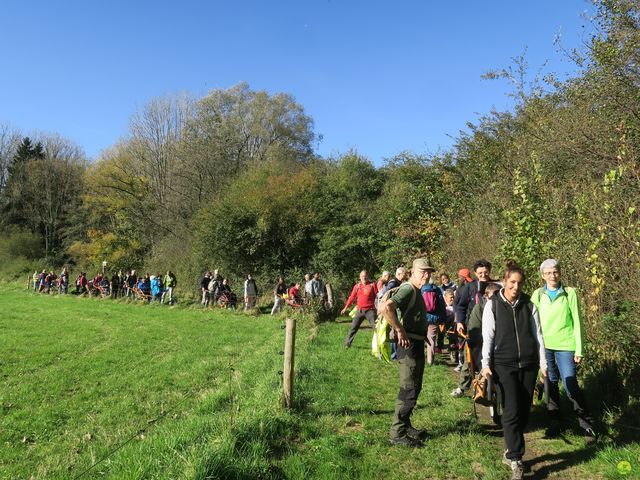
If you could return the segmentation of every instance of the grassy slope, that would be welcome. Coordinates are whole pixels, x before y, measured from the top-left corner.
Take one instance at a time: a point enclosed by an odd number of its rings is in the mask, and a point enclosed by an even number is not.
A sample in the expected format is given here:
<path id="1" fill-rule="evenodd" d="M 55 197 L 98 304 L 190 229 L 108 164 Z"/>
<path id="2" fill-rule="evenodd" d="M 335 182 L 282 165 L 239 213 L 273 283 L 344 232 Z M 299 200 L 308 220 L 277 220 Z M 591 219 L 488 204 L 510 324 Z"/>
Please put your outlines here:
<path id="1" fill-rule="evenodd" d="M 321 324 L 315 333 L 307 323 L 299 328 L 296 359 L 298 408 L 291 414 L 280 409 L 280 400 L 283 334 L 279 320 L 264 315 L 258 318 L 226 313 L 141 305 L 67 297 L 45 297 L 4 289 L 0 293 L 3 316 L 0 320 L 0 371 L 2 386 L 0 393 L 0 478 L 73 478 L 127 439 L 132 440 L 81 478 L 393 478 L 402 470 L 404 479 L 443 478 L 505 478 L 506 469 L 499 462 L 503 444 L 498 431 L 469 417 L 470 401 L 447 396 L 456 383 L 445 364 L 428 368 L 414 424 L 429 428 L 433 436 L 425 449 L 413 452 L 386 444 L 397 383 L 397 366 L 380 363 L 368 356 L 369 331 L 359 333 L 353 348 L 345 352 L 341 347 L 347 324 Z M 620 478 L 615 467 L 619 460 L 630 460 L 634 474 L 640 471 L 638 442 L 621 448 L 583 449 L 580 438 L 568 432 L 564 440 L 550 441 L 540 439 L 542 417 L 535 414 L 529 455 L 539 476 L 553 475 L 563 478 Z"/>

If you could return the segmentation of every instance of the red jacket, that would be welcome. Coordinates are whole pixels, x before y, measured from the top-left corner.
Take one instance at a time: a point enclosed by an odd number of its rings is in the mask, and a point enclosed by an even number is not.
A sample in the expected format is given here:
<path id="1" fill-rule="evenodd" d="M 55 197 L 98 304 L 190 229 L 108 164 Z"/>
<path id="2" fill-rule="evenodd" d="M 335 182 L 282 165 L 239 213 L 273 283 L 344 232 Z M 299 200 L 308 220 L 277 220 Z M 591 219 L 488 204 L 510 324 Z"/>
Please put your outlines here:
<path id="1" fill-rule="evenodd" d="M 288 289 L 288 296 L 290 300 L 294 300 L 297 301 L 301 300 L 301 297 L 299 288 L 293 286 Z"/>
<path id="2" fill-rule="evenodd" d="M 378 292 L 378 290 L 375 282 L 371 282 L 363 286 L 359 281 L 353 288 L 350 296 L 345 306 L 345 310 L 347 308 L 356 300 L 357 308 L 361 310 L 371 310 L 375 309 L 375 298 Z"/>

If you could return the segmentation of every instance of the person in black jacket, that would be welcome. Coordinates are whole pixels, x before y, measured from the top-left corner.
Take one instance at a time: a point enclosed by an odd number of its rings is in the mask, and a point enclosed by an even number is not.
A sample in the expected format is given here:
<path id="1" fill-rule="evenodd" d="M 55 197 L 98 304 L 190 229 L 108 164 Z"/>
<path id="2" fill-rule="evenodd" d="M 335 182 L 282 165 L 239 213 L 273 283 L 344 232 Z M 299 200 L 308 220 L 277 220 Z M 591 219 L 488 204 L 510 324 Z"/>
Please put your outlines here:
<path id="1" fill-rule="evenodd" d="M 200 289 L 202 297 L 201 304 L 206 307 L 209 303 L 208 287 L 211 277 L 211 272 L 205 272 L 202 279 L 200 281 Z"/>
<path id="2" fill-rule="evenodd" d="M 547 374 L 547 366 L 543 338 L 537 310 L 529 296 L 521 293 L 525 278 L 524 270 L 512 261 L 506 264 L 504 279 L 504 287 L 488 301 L 483 311 L 482 322 L 482 375 L 487 379 L 492 375 L 503 394 L 503 405 L 502 424 L 505 443 L 507 449 L 503 457 L 503 462 L 511 467 L 513 480 L 523 479 L 524 466 L 522 460 L 525 450 L 524 430 L 527 424 L 539 367 L 544 378 Z"/>
<path id="3" fill-rule="evenodd" d="M 477 280 L 463 285 L 456 293 L 454 304 L 456 327 L 457 334 L 462 338 L 466 331 L 469 318 L 474 307 L 482 295 L 481 290 L 481 285 L 491 281 L 490 275 L 492 266 L 489 261 L 483 259 L 475 262 L 474 267 L 474 272 Z M 464 352 L 464 343 L 458 346 L 459 352 L 459 366 L 454 370 L 460 372 L 459 386 L 451 392 L 451 396 L 456 397 L 462 397 L 471 386 L 472 380 L 466 357 L 462 352 Z"/>
<path id="4" fill-rule="evenodd" d="M 284 279 L 281 275 L 277 280 L 277 282 L 274 288 L 274 304 L 271 313 L 272 317 L 276 312 L 280 312 L 285 303 L 284 297 L 287 293 L 287 289 L 286 284 Z"/>

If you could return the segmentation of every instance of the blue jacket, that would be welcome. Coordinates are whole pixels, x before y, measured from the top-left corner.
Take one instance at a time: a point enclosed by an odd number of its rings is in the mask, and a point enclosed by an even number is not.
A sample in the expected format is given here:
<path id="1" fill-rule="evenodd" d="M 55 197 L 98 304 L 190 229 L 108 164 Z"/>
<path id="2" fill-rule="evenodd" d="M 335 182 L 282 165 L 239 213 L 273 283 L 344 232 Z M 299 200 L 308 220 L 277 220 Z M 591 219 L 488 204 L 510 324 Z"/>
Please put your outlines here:
<path id="1" fill-rule="evenodd" d="M 159 295 L 161 292 L 161 284 L 160 280 L 156 277 L 151 280 L 151 291 L 153 296 Z"/>

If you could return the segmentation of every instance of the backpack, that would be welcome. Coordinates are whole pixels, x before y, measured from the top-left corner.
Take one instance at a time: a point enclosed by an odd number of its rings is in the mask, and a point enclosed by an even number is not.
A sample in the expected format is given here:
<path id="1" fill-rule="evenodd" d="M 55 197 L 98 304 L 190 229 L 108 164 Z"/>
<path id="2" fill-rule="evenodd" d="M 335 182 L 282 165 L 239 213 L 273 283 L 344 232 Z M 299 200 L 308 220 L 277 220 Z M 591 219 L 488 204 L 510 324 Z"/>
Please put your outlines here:
<path id="1" fill-rule="evenodd" d="M 427 322 L 430 324 L 438 324 L 444 322 L 446 315 L 446 308 L 443 296 L 441 290 L 435 284 L 427 284 L 423 289 L 421 293 L 426 306 L 427 316 Z"/>
<path id="2" fill-rule="evenodd" d="M 386 284 L 385 286 L 378 291 L 374 300 L 374 304 L 377 310 L 382 298 L 389 289 Z"/>
<path id="3" fill-rule="evenodd" d="M 391 359 L 391 353 L 390 336 L 391 328 L 386 318 L 378 312 L 372 340 L 372 355 L 380 360 L 384 360 L 389 364 Z M 398 286 L 387 290 L 380 299 L 378 305 L 382 305 L 400 289 L 404 285 L 409 283 L 405 282 Z M 414 306 L 417 295 L 414 288 L 412 287 L 413 294 L 409 303 L 407 310 L 409 310 Z M 401 316 L 397 318 L 402 323 Z"/>
<path id="4" fill-rule="evenodd" d="M 425 304 L 427 313 L 431 313 L 432 314 L 436 313 L 437 308 L 437 304 L 438 298 L 435 290 L 425 290 L 422 294 Z"/>

